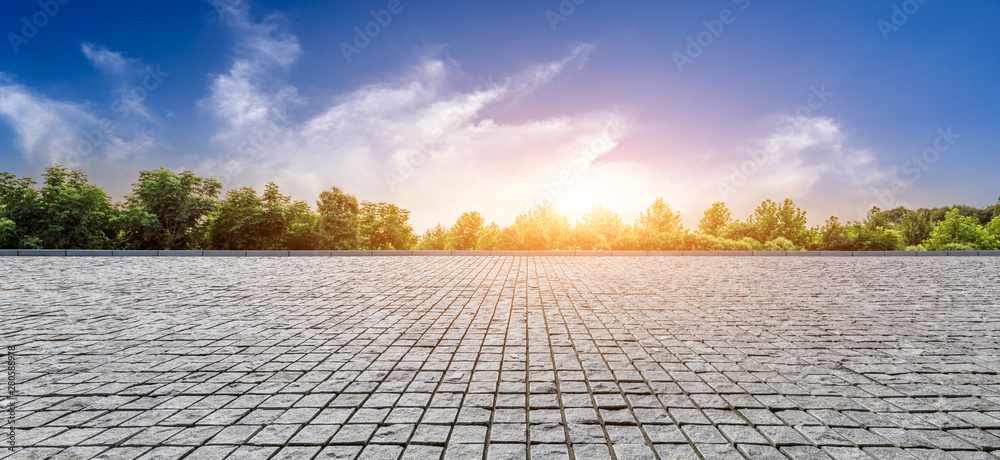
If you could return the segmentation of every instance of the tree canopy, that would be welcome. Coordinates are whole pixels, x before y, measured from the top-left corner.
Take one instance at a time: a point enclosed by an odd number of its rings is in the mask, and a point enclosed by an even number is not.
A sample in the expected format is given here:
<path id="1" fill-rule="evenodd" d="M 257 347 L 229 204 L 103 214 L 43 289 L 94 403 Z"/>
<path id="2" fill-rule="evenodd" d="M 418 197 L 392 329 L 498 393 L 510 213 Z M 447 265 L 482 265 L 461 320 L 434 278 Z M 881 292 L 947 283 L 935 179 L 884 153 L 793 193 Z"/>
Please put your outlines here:
<path id="1" fill-rule="evenodd" d="M 115 203 L 81 171 L 57 165 L 44 170 L 40 186 L 33 180 L 0 171 L 0 248 L 114 249 L 361 250 L 423 249 L 432 250 L 526 250 L 541 249 L 592 250 L 829 250 L 864 251 L 923 250 L 1000 250 L 1000 202 L 981 208 L 964 205 L 914 209 L 898 207 L 885 211 L 874 206 L 862 221 L 844 222 L 832 215 L 823 225 L 807 228 L 806 215 L 790 198 L 780 201 L 764 200 L 746 220 L 734 219 L 724 202 L 713 203 L 704 213 L 695 231 L 683 228 L 680 214 L 672 210 L 663 198 L 656 198 L 631 225 L 625 224 L 619 215 L 599 204 L 593 206 L 573 225 L 548 202 L 537 204 L 506 226 L 488 223 L 478 211 L 463 212 L 450 227 L 438 224 L 418 237 L 410 223 L 410 212 L 392 203 L 363 201 L 335 186 L 320 193 L 314 211 L 307 203 L 282 194 L 275 183 L 267 183 L 260 194 L 252 187 L 233 188 L 220 198 L 221 184 L 213 178 L 202 178 L 189 171 L 175 173 L 162 168 L 142 172 L 123 203 Z"/>

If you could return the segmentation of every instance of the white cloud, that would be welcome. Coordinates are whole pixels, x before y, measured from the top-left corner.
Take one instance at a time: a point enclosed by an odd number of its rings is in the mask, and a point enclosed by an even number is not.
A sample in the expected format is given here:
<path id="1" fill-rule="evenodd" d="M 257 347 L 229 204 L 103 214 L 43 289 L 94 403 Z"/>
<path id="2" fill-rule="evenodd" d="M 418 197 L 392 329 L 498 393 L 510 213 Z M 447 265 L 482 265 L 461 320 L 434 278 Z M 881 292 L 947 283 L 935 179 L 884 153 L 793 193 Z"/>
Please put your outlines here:
<path id="1" fill-rule="evenodd" d="M 336 184 L 365 199 L 393 201 L 412 211 L 418 229 L 457 217 L 462 211 L 481 210 L 489 218 L 504 222 L 529 199 L 534 199 L 549 179 L 558 181 L 561 173 L 581 175 L 573 155 L 589 154 L 592 160 L 609 152 L 626 133 L 630 117 L 615 110 L 525 121 L 518 123 L 502 123 L 482 115 L 489 106 L 521 97 L 550 81 L 570 63 L 584 61 L 590 47 L 575 48 L 566 59 L 512 76 L 503 83 L 464 90 L 456 89 L 451 82 L 464 80 L 460 67 L 453 61 L 434 59 L 425 61 L 397 80 L 368 85 L 348 94 L 316 116 L 297 125 L 274 122 L 275 130 L 264 129 L 235 147 L 245 155 L 237 155 L 231 171 L 246 183 L 256 184 L 272 178 L 299 197 L 316 197 L 320 191 Z M 262 132 L 274 137 L 268 142 L 259 142 Z M 218 170 L 227 166 L 217 162 L 205 165 Z M 603 139 L 596 150 L 590 153 L 594 139 Z"/>
<path id="2" fill-rule="evenodd" d="M 133 176 L 147 155 L 164 145 L 148 129 L 149 116 L 139 100 L 131 100 L 127 103 L 102 105 L 55 100 L 15 81 L 11 76 L 0 73 L 0 118 L 10 126 L 14 134 L 14 145 L 22 154 L 29 165 L 43 167 L 59 164 L 88 171 L 96 182 L 106 181 L 114 191 L 121 192 L 125 188 L 117 184 L 123 176 Z M 115 71 L 122 61 L 115 62 L 117 54 L 90 48 L 100 65 Z M 132 113 L 140 113 L 142 117 L 127 117 Z"/>
<path id="3" fill-rule="evenodd" d="M 239 138 L 245 138 L 274 120 L 283 118 L 290 107 L 301 103 L 296 89 L 280 80 L 276 74 L 290 67 L 301 55 L 301 50 L 297 37 L 282 32 L 278 24 L 281 16 L 271 16 L 260 22 L 254 22 L 250 17 L 249 8 L 244 1 L 232 6 L 217 0 L 213 3 L 224 22 L 238 36 L 239 48 L 228 72 L 215 76 L 211 84 L 211 95 L 198 103 L 223 123 L 226 128 L 218 133 L 217 140 L 225 144 Z"/>
<path id="4" fill-rule="evenodd" d="M 112 51 L 105 47 L 89 43 L 83 43 L 81 50 L 93 67 L 103 73 L 113 88 L 112 95 L 111 110 L 119 117 L 129 117 L 133 114 L 137 114 L 147 123 L 160 124 L 159 118 L 155 116 L 146 103 L 150 91 L 158 87 L 165 74 L 159 68 L 147 65 L 140 59 L 125 57 L 123 53 Z"/>
<path id="5" fill-rule="evenodd" d="M 200 105 L 219 121 L 216 143 L 231 156 L 225 159 L 206 159 L 201 169 L 215 173 L 231 186 L 275 180 L 294 196 L 314 200 L 322 190 L 337 184 L 364 199 L 391 201 L 411 210 L 418 229 L 455 218 L 463 211 L 479 209 L 490 218 L 503 222 L 543 188 L 546 181 L 573 166 L 573 156 L 587 151 L 595 138 L 606 139 L 594 158 L 607 154 L 626 132 L 630 117 L 617 109 L 503 124 L 483 115 L 489 107 L 517 101 L 572 68 L 583 68 L 594 48 L 590 45 L 577 46 L 561 59 L 527 68 L 496 83 L 485 79 L 480 83 L 464 74 L 456 60 L 428 57 L 401 76 L 367 85 L 345 94 L 310 118 L 300 122 L 289 122 L 289 110 L 302 103 L 295 89 L 279 77 L 300 53 L 297 40 L 278 29 L 272 17 L 260 23 L 251 22 L 246 8 L 229 8 L 224 16 L 241 43 L 229 71 L 212 79 L 210 94 Z"/>
<path id="6" fill-rule="evenodd" d="M 36 160 L 45 163 L 60 163 L 65 164 L 74 162 L 73 155 L 77 149 L 77 144 L 83 140 L 81 128 L 89 125 L 98 126 L 99 120 L 90 113 L 86 105 L 57 101 L 35 94 L 25 87 L 12 81 L 10 77 L 0 74 L 0 116 L 8 123 L 15 133 L 15 144 L 28 161 Z"/>
<path id="7" fill-rule="evenodd" d="M 609 155 L 636 129 L 632 113 L 614 108 L 589 112 L 503 122 L 489 116 L 494 108 L 508 104 L 530 104 L 526 97 L 569 71 L 583 69 L 594 49 L 590 44 L 572 48 L 565 57 L 515 72 L 500 82 L 467 76 L 455 59 L 426 57 L 402 75 L 359 87 L 324 107 L 311 107 L 312 117 L 292 122 L 292 110 L 306 103 L 282 76 L 301 54 L 297 38 L 282 31 L 275 16 L 255 24 L 245 7 L 228 9 L 226 21 L 238 35 L 240 46 L 229 70 L 213 79 L 210 94 L 200 105 L 220 122 L 215 141 L 228 156 L 204 160 L 199 171 L 219 176 L 228 187 L 255 185 L 272 179 L 297 198 L 312 201 L 323 190 L 335 184 L 362 199 L 394 202 L 411 211 L 417 230 L 439 223 L 451 224 L 463 211 L 480 210 L 487 219 L 505 224 L 538 200 L 549 199 L 573 221 L 593 203 L 601 202 L 630 222 L 658 196 L 684 215 L 687 227 L 696 226 L 703 210 L 716 201 L 727 201 L 735 217 L 744 218 L 764 199 L 793 198 L 815 220 L 837 205 L 864 195 L 863 187 L 889 179 L 893 171 L 879 167 L 871 150 L 852 145 L 845 130 L 832 118 L 781 116 L 777 128 L 745 143 L 745 147 L 675 169 L 651 166 L 652 156 L 631 155 L 644 160 L 611 160 Z M 722 197 L 719 187 L 732 172 L 726 164 L 739 168 L 745 160 L 754 168 Z M 746 152 L 767 150 L 766 159 L 756 162 Z M 824 191 L 844 189 L 834 197 Z"/>
<path id="8" fill-rule="evenodd" d="M 92 66 L 104 72 L 120 77 L 126 77 L 135 72 L 135 68 L 139 66 L 139 62 L 131 59 L 125 58 L 122 53 L 110 51 L 105 47 L 95 45 L 91 43 L 85 43 L 81 46 L 81 50 L 90 62 Z"/>
<path id="9" fill-rule="evenodd" d="M 778 127 L 772 132 L 746 144 L 724 168 L 716 171 L 714 196 L 716 201 L 726 201 L 736 216 L 747 216 L 764 199 L 780 200 L 789 196 L 803 209 L 815 211 L 809 216 L 812 223 L 819 223 L 831 214 L 839 214 L 848 219 L 856 218 L 855 205 L 870 198 L 870 187 L 896 179 L 895 170 L 879 165 L 873 150 L 851 144 L 848 134 L 838 122 L 828 117 L 808 117 L 784 115 L 776 117 Z"/>

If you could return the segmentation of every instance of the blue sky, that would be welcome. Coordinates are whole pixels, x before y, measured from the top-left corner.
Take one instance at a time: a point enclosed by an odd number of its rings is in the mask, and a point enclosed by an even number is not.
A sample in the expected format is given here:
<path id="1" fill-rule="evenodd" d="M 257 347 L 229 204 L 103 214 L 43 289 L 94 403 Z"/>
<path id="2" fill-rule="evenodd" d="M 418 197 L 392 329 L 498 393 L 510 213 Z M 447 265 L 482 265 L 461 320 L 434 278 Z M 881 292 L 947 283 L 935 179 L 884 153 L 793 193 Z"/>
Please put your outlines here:
<path id="1" fill-rule="evenodd" d="M 336 2 L 223 0 L 155 2 L 4 2 L 1 27 L 7 39 L 0 52 L 0 170 L 37 177 L 45 166 L 56 162 L 82 168 L 116 200 L 125 196 L 140 169 L 163 167 L 219 177 L 227 188 L 275 182 L 295 198 L 313 202 L 320 191 L 334 184 L 366 200 L 395 202 L 410 210 L 418 230 L 474 209 L 503 225 L 538 200 L 550 200 L 573 220 L 591 204 L 602 203 L 629 221 L 660 195 L 693 226 L 713 201 L 724 201 L 743 219 L 764 199 L 794 198 L 816 225 L 832 214 L 854 221 L 867 206 L 991 205 L 998 197 L 1000 97 L 1000 4 L 994 1 L 945 2 L 940 0 L 814 2 L 731 0 L 609 2 L 604 0 L 453 2 L 422 0 Z"/>

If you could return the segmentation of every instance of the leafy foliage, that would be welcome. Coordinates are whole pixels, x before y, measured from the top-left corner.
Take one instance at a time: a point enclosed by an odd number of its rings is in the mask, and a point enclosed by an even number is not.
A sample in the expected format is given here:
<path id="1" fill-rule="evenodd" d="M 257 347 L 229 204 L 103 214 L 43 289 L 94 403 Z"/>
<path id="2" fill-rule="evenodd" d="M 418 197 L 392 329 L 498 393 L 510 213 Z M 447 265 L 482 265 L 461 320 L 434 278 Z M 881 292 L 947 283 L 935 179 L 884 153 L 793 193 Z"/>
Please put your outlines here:
<path id="1" fill-rule="evenodd" d="M 0 248 L 228 249 L 251 250 L 365 249 L 496 250 L 541 249 L 687 251 L 702 250 L 782 251 L 811 250 L 876 251 L 911 250 L 1000 250 L 1000 202 L 980 209 L 968 206 L 911 210 L 901 206 L 885 211 L 873 207 L 863 222 L 843 222 L 833 216 L 821 226 L 806 228 L 806 214 L 787 198 L 780 203 L 766 199 L 746 221 L 734 220 L 724 202 L 713 203 L 700 220 L 697 232 L 682 228 L 680 214 L 674 211 L 659 197 L 630 225 L 624 224 L 620 216 L 601 205 L 592 206 L 574 226 L 547 201 L 516 217 L 514 223 L 503 228 L 491 221 L 487 226 L 480 212 L 464 212 L 450 229 L 438 224 L 417 238 L 409 222 L 410 212 L 391 203 L 362 201 L 334 186 L 320 194 L 315 211 L 306 203 L 281 194 L 277 185 L 269 182 L 260 196 L 251 186 L 230 190 L 220 199 L 221 184 L 213 178 L 201 178 L 188 171 L 174 173 L 164 169 L 142 171 L 125 202 L 115 204 L 80 171 L 57 166 L 45 169 L 40 187 L 31 179 L 0 172 Z"/>
<path id="2" fill-rule="evenodd" d="M 730 212 L 724 203 L 720 202 L 716 202 L 705 212 L 703 217 L 699 223 L 699 230 L 703 233 L 714 236 L 718 236 L 723 229 L 733 222 Z"/>
<path id="3" fill-rule="evenodd" d="M 410 249 L 416 242 L 416 237 L 413 233 L 413 228 L 408 223 L 410 212 L 393 204 L 382 202 L 376 203 L 363 201 L 361 205 L 359 225 L 359 236 L 358 245 L 360 249 L 371 250 L 401 250 Z"/>
<path id="4" fill-rule="evenodd" d="M 804 246 L 809 241 L 805 212 L 794 206 L 792 200 L 786 198 L 780 205 L 770 200 L 765 200 L 761 205 L 757 207 L 753 215 L 748 219 L 748 223 L 756 227 L 756 239 L 762 243 L 771 240 L 782 237 L 799 246 Z"/>
<path id="5" fill-rule="evenodd" d="M 216 206 L 221 184 L 213 178 L 201 178 L 186 170 L 177 174 L 162 168 L 156 170 L 140 172 L 139 182 L 133 185 L 132 194 L 126 198 L 127 206 L 123 220 L 125 237 L 131 247 L 139 249 L 196 249 L 209 231 L 208 218 Z"/>
<path id="6" fill-rule="evenodd" d="M 639 217 L 634 226 L 639 230 L 650 231 L 660 233 L 678 231 L 682 231 L 681 218 L 680 214 L 673 212 L 664 202 L 662 198 L 657 198 Z"/>
<path id="7" fill-rule="evenodd" d="M 344 250 L 357 248 L 359 240 L 359 219 L 360 208 L 357 198 L 344 192 L 335 186 L 329 190 L 322 192 L 317 203 L 319 216 L 317 224 L 317 232 L 324 248 L 334 250 Z"/>
<path id="8" fill-rule="evenodd" d="M 956 207 L 945 214 L 945 220 L 935 227 L 930 236 L 923 244 L 928 250 L 952 250 L 949 245 L 961 245 L 969 250 L 995 250 L 999 248 L 998 238 L 977 222 L 977 217 L 963 215 L 961 209 Z"/>
<path id="9" fill-rule="evenodd" d="M 313 221 L 306 218 L 306 225 L 293 229 L 297 222 L 301 222 L 304 215 L 309 212 L 308 207 L 304 202 L 293 202 L 289 196 L 282 195 L 275 183 L 267 183 L 263 197 L 259 197 L 251 187 L 245 187 L 230 191 L 214 213 L 209 239 L 212 247 L 221 249 L 266 250 L 273 249 L 288 249 L 293 246 L 311 246 L 310 242 L 318 239 L 302 235 Z"/>
<path id="10" fill-rule="evenodd" d="M 475 212 L 466 212 L 462 214 L 447 234 L 445 248 L 452 250 L 475 250 L 481 234 L 484 230 L 484 220 L 480 213 Z"/>
<path id="11" fill-rule="evenodd" d="M 415 249 L 420 250 L 445 250 L 446 245 L 449 234 L 448 230 L 439 224 L 427 230 L 420 240 Z"/>
<path id="12" fill-rule="evenodd" d="M 611 243 L 626 229 L 620 217 L 615 213 L 608 210 L 601 205 L 596 205 L 583 214 L 582 218 L 572 230 L 572 247 L 581 250 L 611 250 Z"/>

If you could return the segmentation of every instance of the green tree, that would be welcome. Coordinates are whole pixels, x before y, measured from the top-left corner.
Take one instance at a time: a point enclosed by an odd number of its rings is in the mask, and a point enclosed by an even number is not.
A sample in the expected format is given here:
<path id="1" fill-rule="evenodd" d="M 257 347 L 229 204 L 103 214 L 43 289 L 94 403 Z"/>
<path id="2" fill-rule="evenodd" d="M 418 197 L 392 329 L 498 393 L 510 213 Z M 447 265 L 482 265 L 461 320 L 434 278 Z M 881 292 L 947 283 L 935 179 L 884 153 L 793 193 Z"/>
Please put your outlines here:
<path id="1" fill-rule="evenodd" d="M 280 193 L 278 186 L 273 183 L 267 183 L 262 197 L 258 197 L 253 188 L 245 187 L 230 191 L 214 213 L 210 235 L 211 247 L 219 249 L 255 250 L 285 249 L 290 245 L 288 240 L 297 238 L 302 235 L 290 236 L 291 227 L 301 214 L 309 210 L 304 202 L 292 202 L 290 197 Z M 296 233 L 306 230 L 301 227 L 296 229 Z"/>
<path id="2" fill-rule="evenodd" d="M 848 226 L 842 225 L 836 216 L 831 216 L 818 231 L 818 239 L 816 246 L 818 250 L 833 251 L 848 251 L 853 250 L 853 243 Z"/>
<path id="3" fill-rule="evenodd" d="M 898 227 L 902 241 L 905 246 L 915 246 L 919 245 L 925 240 L 930 237 L 930 234 L 933 229 L 933 225 L 930 220 L 929 210 L 925 209 L 920 209 L 916 211 L 911 211 L 903 215 L 900 220 Z"/>
<path id="4" fill-rule="evenodd" d="M 40 201 L 38 192 L 34 187 L 36 182 L 30 178 L 19 178 L 11 173 L 0 172 L 0 226 L 3 230 L 0 234 L 0 248 L 12 249 L 21 248 L 26 249 L 41 248 L 42 241 L 34 236 L 39 221 Z"/>
<path id="5" fill-rule="evenodd" d="M 15 223 L 11 220 L 4 217 L 0 217 L 0 248 L 16 248 L 18 240 Z M 4 205 L 0 205 L 0 216 L 5 212 Z"/>
<path id="6" fill-rule="evenodd" d="M 570 228 L 567 217 L 557 214 L 550 202 L 544 202 L 537 205 L 526 213 L 518 216 L 515 220 L 514 227 L 517 232 L 520 246 L 514 249 L 534 250 L 559 249 L 564 247 L 569 236 Z"/>
<path id="7" fill-rule="evenodd" d="M 445 250 L 449 234 L 448 230 L 444 228 L 440 223 L 434 227 L 428 229 L 420 239 L 415 249 L 420 250 Z"/>
<path id="8" fill-rule="evenodd" d="M 459 218 L 454 225 L 448 232 L 446 247 L 452 250 L 471 250 L 475 248 L 483 231 L 484 218 L 478 212 L 465 212 Z"/>
<path id="9" fill-rule="evenodd" d="M 626 229 L 618 215 L 599 204 L 593 206 L 582 215 L 582 219 L 577 223 L 572 232 L 573 247 L 583 250 L 610 250 L 612 242 Z"/>
<path id="10" fill-rule="evenodd" d="M 498 225 L 494 222 L 490 222 L 490 224 L 484 227 L 480 234 L 475 247 L 476 250 L 486 251 L 499 249 L 498 244 L 501 231 Z"/>
<path id="11" fill-rule="evenodd" d="M 262 201 L 252 187 L 242 187 L 228 192 L 215 211 L 209 233 L 209 241 L 213 249 L 234 250 L 257 250 L 266 249 L 261 230 L 263 219 L 263 210 Z"/>
<path id="12" fill-rule="evenodd" d="M 113 223 L 117 212 L 106 194 L 100 189 L 90 184 L 84 172 L 57 165 L 46 169 L 43 175 L 44 184 L 40 192 L 38 218 L 35 236 L 42 241 L 42 247 L 61 249 L 111 249 L 115 234 Z"/>
<path id="13" fill-rule="evenodd" d="M 409 217 L 409 211 L 401 208 L 393 204 L 381 202 L 378 203 L 363 201 L 361 206 L 359 226 L 359 241 L 361 249 L 370 250 L 403 250 L 410 249 L 415 243 L 417 238 L 413 233 L 413 227 L 408 223 Z"/>
<path id="14" fill-rule="evenodd" d="M 522 249 L 524 246 L 523 238 L 520 231 L 513 225 L 502 228 L 499 232 L 496 238 L 494 250 L 515 250 Z"/>
<path id="15" fill-rule="evenodd" d="M 807 227 L 805 212 L 796 207 L 792 200 L 786 198 L 781 206 L 770 200 L 766 200 L 756 208 L 754 213 L 747 222 L 756 227 L 757 233 L 755 239 L 762 243 L 781 237 L 786 238 L 797 246 L 803 246 L 807 244 L 810 236 Z"/>
<path id="16" fill-rule="evenodd" d="M 947 213 L 944 220 L 935 227 L 930 236 L 923 244 L 929 250 L 947 250 L 946 247 L 951 244 L 966 245 L 976 250 L 994 250 L 998 248 L 998 239 L 987 231 L 983 226 L 978 225 L 976 217 L 962 215 L 962 211 L 956 207 Z"/>
<path id="17" fill-rule="evenodd" d="M 748 223 L 738 220 L 734 220 L 721 229 L 718 236 L 722 238 L 736 241 L 745 238 L 752 238 L 756 239 L 757 235 L 757 228 Z"/>
<path id="18" fill-rule="evenodd" d="M 637 233 L 632 226 L 627 225 L 611 243 L 612 250 L 627 251 L 634 251 L 647 250 L 642 244 Z"/>
<path id="19" fill-rule="evenodd" d="M 324 248 L 324 238 L 317 232 L 319 216 L 311 211 L 307 203 L 303 201 L 293 201 L 290 205 L 285 207 L 286 231 L 282 236 L 279 248 L 285 250 L 320 250 Z"/>
<path id="20" fill-rule="evenodd" d="M 139 181 L 133 185 L 132 194 L 126 198 L 126 209 L 123 221 L 126 245 L 133 248 L 150 249 L 178 250 L 195 248 L 207 232 L 208 217 L 217 205 L 221 185 L 215 178 L 201 178 L 186 170 L 177 174 L 161 168 L 156 170 L 140 172 Z"/>
<path id="21" fill-rule="evenodd" d="M 348 250 L 357 248 L 359 244 L 359 232 L 360 208 L 357 198 L 334 186 L 329 190 L 322 192 L 317 203 L 319 217 L 317 223 L 317 230 L 323 249 L 340 250 Z"/>
<path id="22" fill-rule="evenodd" d="M 664 203 L 663 198 L 656 198 L 653 203 L 640 215 L 635 224 L 635 229 L 660 233 L 667 232 L 682 231 L 681 218 L 680 214 L 672 211 L 667 204 Z"/>
<path id="23" fill-rule="evenodd" d="M 703 233 L 715 236 L 719 236 L 720 232 L 733 221 L 730 213 L 724 202 L 716 202 L 705 212 L 703 217 L 699 223 L 699 230 Z"/>
<path id="24" fill-rule="evenodd" d="M 998 240 L 1000 240 L 1000 214 L 998 214 L 986 225 L 985 229 L 987 232 Z"/>

